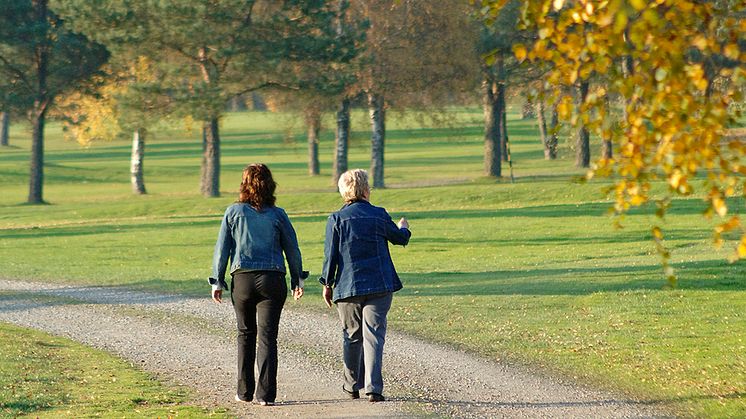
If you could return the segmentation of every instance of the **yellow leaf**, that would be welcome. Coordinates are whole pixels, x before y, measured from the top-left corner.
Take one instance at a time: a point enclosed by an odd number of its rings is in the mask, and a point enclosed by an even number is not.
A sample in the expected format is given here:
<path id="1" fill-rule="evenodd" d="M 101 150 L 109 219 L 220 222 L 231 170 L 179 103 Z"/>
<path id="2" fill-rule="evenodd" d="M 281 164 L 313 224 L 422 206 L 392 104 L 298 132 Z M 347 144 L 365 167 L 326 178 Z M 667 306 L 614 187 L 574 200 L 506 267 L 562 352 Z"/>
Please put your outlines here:
<path id="1" fill-rule="evenodd" d="M 518 61 L 524 61 L 526 58 L 527 54 L 527 50 L 525 46 L 521 44 L 515 44 L 513 47 L 513 51 Z"/>
<path id="2" fill-rule="evenodd" d="M 708 43 L 706 38 L 704 35 L 698 34 L 700 35 L 695 36 L 693 42 L 692 40 L 692 45 L 699 49 L 703 51 L 707 48 Z"/>
<path id="3" fill-rule="evenodd" d="M 621 9 L 617 14 L 614 19 L 614 24 L 613 28 L 614 32 L 618 34 L 623 32 L 626 28 L 628 21 L 628 17 L 625 10 Z"/>
<path id="4" fill-rule="evenodd" d="M 652 233 L 655 239 L 661 240 L 663 239 L 663 235 L 661 229 L 657 226 L 656 226 L 652 228 Z"/>
<path id="5" fill-rule="evenodd" d="M 738 45 L 734 43 L 731 43 L 726 45 L 723 49 L 723 54 L 727 57 L 733 60 L 738 60 L 740 52 Z"/>
<path id="6" fill-rule="evenodd" d="M 638 11 L 644 10 L 647 6 L 648 4 L 646 0 L 630 0 L 630 4 Z"/>
<path id="7" fill-rule="evenodd" d="M 746 257 L 746 243 L 742 242 L 741 242 L 737 248 L 737 251 L 739 258 L 743 258 Z"/>
<path id="8" fill-rule="evenodd" d="M 718 196 L 712 198 L 712 205 L 716 213 L 721 217 L 725 217 L 727 214 L 728 209 L 727 206 L 722 198 Z"/>
<path id="9" fill-rule="evenodd" d="M 674 189 L 678 189 L 680 185 L 683 178 L 682 173 L 678 171 L 674 171 L 676 172 L 672 173 L 669 179 L 669 183 Z"/>

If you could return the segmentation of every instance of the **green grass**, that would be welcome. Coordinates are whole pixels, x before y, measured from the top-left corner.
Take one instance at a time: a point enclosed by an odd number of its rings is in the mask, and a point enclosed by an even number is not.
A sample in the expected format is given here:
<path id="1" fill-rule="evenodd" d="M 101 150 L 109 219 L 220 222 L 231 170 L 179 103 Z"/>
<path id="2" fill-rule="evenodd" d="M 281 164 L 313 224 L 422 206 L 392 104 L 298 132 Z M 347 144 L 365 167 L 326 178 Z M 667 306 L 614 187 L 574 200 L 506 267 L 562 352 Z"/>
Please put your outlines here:
<path id="1" fill-rule="evenodd" d="M 615 230 L 606 212 L 610 204 L 601 194 L 602 181 L 578 184 L 571 180 L 584 172 L 573 168 L 571 149 L 563 142 L 558 161 L 545 161 L 533 122 L 520 121 L 512 113 L 509 119 L 516 183 L 482 177 L 482 146 L 479 110 L 457 109 L 448 127 L 421 127 L 414 116 L 388 121 L 386 168 L 388 188 L 373 191 L 372 202 L 386 207 L 394 218 L 407 215 L 414 234 L 410 246 L 391 249 L 405 287 L 396 297 L 389 321 L 394 328 L 491 357 L 534 365 L 594 384 L 619 389 L 644 398 L 669 402 L 682 414 L 713 417 L 746 416 L 746 271 L 744 263 L 728 264 L 725 259 L 733 249 L 713 250 L 710 237 L 712 223 L 699 216 L 706 206 L 698 197 L 678 200 L 662 224 L 679 278 L 679 289 L 668 290 L 649 232 L 656 220 L 650 207 L 636 210 L 624 219 L 624 229 Z M 279 184 L 277 203 L 287 209 L 298 232 L 307 270 L 319 276 L 326 216 L 341 205 L 330 179 L 333 134 L 326 129 L 321 141 L 322 177 L 306 176 L 306 151 L 299 123 L 290 116 L 261 113 L 232 114 L 223 120 L 221 198 L 207 200 L 197 195 L 201 145 L 197 131 L 159 130 L 147 145 L 145 165 L 148 196 L 131 196 L 128 175 L 129 144 L 125 141 L 96 144 L 86 150 L 62 140 L 58 127 L 50 123 L 45 197 L 52 205 L 30 206 L 23 204 L 27 193 L 28 135 L 21 126 L 12 126 L 11 149 L 0 149 L 0 275 L 9 278 L 126 286 L 207 296 L 212 250 L 222 212 L 234 199 L 243 165 L 257 161 L 269 163 Z M 369 149 L 363 112 L 355 114 L 349 167 L 368 167 Z M 308 294 L 298 305 L 307 310 L 322 310 L 317 284 L 310 280 Z M 736 212 L 743 212 L 743 201 L 732 204 Z"/>
<path id="2" fill-rule="evenodd" d="M 69 417 L 126 417 L 130 418 L 147 417 L 226 417 L 225 412 L 215 411 L 211 412 L 188 404 L 189 396 L 184 390 L 169 390 L 127 363 L 107 353 L 89 348 L 66 339 L 31 330 L 0 323 L 0 417 L 12 418 L 27 415 L 42 418 Z"/>

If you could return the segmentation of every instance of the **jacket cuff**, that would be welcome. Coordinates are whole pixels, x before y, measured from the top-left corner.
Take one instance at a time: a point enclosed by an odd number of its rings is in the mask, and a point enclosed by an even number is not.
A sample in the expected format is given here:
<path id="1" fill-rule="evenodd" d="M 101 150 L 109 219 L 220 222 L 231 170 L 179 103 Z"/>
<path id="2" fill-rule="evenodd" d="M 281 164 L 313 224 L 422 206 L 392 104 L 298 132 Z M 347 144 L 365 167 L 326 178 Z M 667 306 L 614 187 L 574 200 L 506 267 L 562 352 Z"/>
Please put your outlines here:
<path id="1" fill-rule="evenodd" d="M 329 284 L 325 278 L 324 277 L 320 277 L 319 279 L 319 283 L 324 286 L 328 287 L 332 287 L 333 285 L 334 284 Z"/>
<path id="2" fill-rule="evenodd" d="M 296 279 L 291 278 L 291 289 L 302 288 L 304 288 L 304 280 L 308 278 L 309 274 L 309 271 L 301 271 L 300 278 Z"/>
<path id="3" fill-rule="evenodd" d="M 208 283 L 213 286 L 213 290 L 219 289 L 228 290 L 228 288 L 227 284 L 224 279 L 218 279 L 211 277 L 208 279 Z"/>

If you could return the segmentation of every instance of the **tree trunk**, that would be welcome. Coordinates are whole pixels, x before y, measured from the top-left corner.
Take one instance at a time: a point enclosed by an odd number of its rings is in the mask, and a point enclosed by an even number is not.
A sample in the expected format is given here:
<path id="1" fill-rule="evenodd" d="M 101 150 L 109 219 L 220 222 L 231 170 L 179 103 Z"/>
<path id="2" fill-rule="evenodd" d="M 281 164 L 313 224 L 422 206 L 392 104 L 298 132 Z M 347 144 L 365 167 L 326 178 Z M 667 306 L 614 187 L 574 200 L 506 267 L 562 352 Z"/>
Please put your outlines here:
<path id="1" fill-rule="evenodd" d="M 489 80 L 483 80 L 483 104 L 485 131 L 484 139 L 485 143 L 484 154 L 484 159 L 485 175 L 496 177 L 501 177 L 501 152 L 502 148 L 500 143 L 501 135 L 500 130 L 501 112 L 499 108 L 498 93 L 498 84 Z"/>
<path id="2" fill-rule="evenodd" d="M 370 93 L 368 96 L 369 104 L 369 111 L 371 122 L 372 135 L 371 136 L 371 164 L 370 171 L 373 177 L 373 187 L 380 188 L 385 188 L 384 173 L 384 160 L 385 138 L 385 118 L 384 99 L 382 95 Z"/>
<path id="3" fill-rule="evenodd" d="M 319 135 L 321 123 L 321 115 L 317 110 L 313 109 L 306 112 L 306 120 L 308 128 L 308 171 L 310 176 L 319 175 L 320 171 L 318 153 L 319 139 Z"/>
<path id="4" fill-rule="evenodd" d="M 44 135 L 45 118 L 48 104 L 47 89 L 48 62 L 49 50 L 47 41 L 42 41 L 35 47 L 36 71 L 37 82 L 36 87 L 36 96 L 31 114 L 32 118 L 32 140 L 30 162 L 29 190 L 28 203 L 35 204 L 40 204 L 44 203 L 43 197 Z M 47 0 L 33 0 L 32 4 L 36 21 L 40 24 L 46 23 L 48 18 Z"/>
<path id="5" fill-rule="evenodd" d="M 201 192 L 204 197 L 220 197 L 219 183 L 220 179 L 220 143 L 218 123 L 218 119 L 214 117 L 204 123 L 203 134 L 203 161 L 201 173 Z"/>
<path id="6" fill-rule="evenodd" d="M 546 120 L 545 115 L 545 107 L 543 99 L 538 99 L 536 106 L 537 108 L 536 113 L 540 134 L 541 139 L 544 149 L 544 154 L 545 160 L 551 160 L 556 159 L 556 149 L 557 148 L 553 149 L 550 136 L 547 130 Z"/>
<path id="7" fill-rule="evenodd" d="M 602 135 L 602 146 L 601 153 L 603 159 L 610 159 L 613 157 L 613 153 L 612 138 L 610 133 L 607 134 L 605 129 Z M 608 95 L 607 95 L 604 100 L 606 115 L 611 115 L 611 104 Z"/>
<path id="8" fill-rule="evenodd" d="M 557 157 L 557 151 L 559 139 L 559 132 L 560 128 L 558 111 L 557 107 L 559 102 L 555 102 L 552 107 L 551 117 L 550 124 L 550 136 L 549 140 L 550 158 L 555 160 Z"/>
<path id="9" fill-rule="evenodd" d="M 350 99 L 345 97 L 341 102 L 336 115 L 336 120 L 337 124 L 335 140 L 335 154 L 333 162 L 333 182 L 336 186 L 341 175 L 348 170 L 348 152 L 350 128 Z"/>
<path id="10" fill-rule="evenodd" d="M 134 194 L 146 194 L 146 191 L 144 183 L 143 169 L 146 131 L 144 128 L 139 128 L 134 131 L 132 144 L 131 167 L 131 179 L 132 189 Z"/>
<path id="11" fill-rule="evenodd" d="M 502 152 L 503 161 L 508 162 L 509 158 L 507 124 L 507 111 L 505 99 L 505 93 L 506 89 L 504 83 L 497 83 L 497 94 L 498 108 L 500 116 L 500 126 L 499 130 L 500 136 L 500 144 Z"/>
<path id="12" fill-rule="evenodd" d="M 40 204 L 44 203 L 43 196 L 43 179 L 44 175 L 43 171 L 44 161 L 44 136 L 45 116 L 44 112 L 40 113 L 35 110 L 32 113 L 32 141 L 31 150 L 30 173 L 30 186 L 29 190 L 28 203 L 35 204 Z"/>
<path id="13" fill-rule="evenodd" d="M 522 106 L 521 115 L 522 120 L 532 119 L 538 116 L 537 115 L 530 97 L 527 95 L 524 102 Z"/>
<path id="14" fill-rule="evenodd" d="M 604 159 L 609 159 L 613 158 L 613 150 L 612 141 L 607 139 L 602 141 L 602 155 Z"/>
<path id="15" fill-rule="evenodd" d="M 581 168 L 586 168 L 590 167 L 590 145 L 589 132 L 581 118 L 579 121 L 576 149 L 576 167 Z M 585 103 L 589 88 L 589 81 L 582 81 L 578 88 L 578 97 L 579 107 Z"/>
<path id="16" fill-rule="evenodd" d="M 9 114 L 6 112 L 2 112 L 0 115 L 0 146 L 9 146 Z"/>

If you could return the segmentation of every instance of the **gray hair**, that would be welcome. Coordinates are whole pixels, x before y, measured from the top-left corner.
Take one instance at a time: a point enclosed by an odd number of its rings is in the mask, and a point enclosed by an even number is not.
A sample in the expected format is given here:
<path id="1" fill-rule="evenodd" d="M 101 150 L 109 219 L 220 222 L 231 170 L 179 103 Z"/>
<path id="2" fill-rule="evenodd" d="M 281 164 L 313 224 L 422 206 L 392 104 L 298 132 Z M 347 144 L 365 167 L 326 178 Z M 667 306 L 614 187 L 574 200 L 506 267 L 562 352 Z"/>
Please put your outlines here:
<path id="1" fill-rule="evenodd" d="M 365 198 L 364 197 L 365 193 L 369 191 L 368 172 L 362 169 L 355 169 L 344 172 L 338 180 L 338 189 L 340 194 L 346 203 Z"/>

